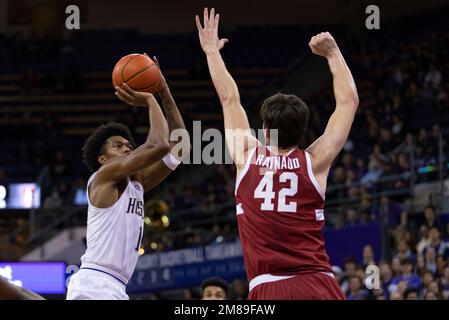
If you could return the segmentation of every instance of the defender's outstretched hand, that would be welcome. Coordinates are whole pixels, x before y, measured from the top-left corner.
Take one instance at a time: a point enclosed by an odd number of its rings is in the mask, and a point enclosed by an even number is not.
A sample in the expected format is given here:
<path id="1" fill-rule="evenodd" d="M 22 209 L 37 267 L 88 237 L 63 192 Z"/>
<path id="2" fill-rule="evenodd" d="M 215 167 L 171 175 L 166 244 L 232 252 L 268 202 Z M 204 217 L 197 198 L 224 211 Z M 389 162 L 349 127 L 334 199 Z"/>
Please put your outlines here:
<path id="1" fill-rule="evenodd" d="M 335 40 L 329 32 L 323 32 L 311 38 L 309 45 L 313 53 L 327 58 L 331 56 L 339 50 Z"/>
<path id="2" fill-rule="evenodd" d="M 211 9 L 210 14 L 206 7 L 204 10 L 204 29 L 202 26 L 198 15 L 195 16 L 196 24 L 198 29 L 200 42 L 203 50 L 206 53 L 210 51 L 222 49 L 229 39 L 219 39 L 218 34 L 219 14 L 215 14 L 215 9 L 213 8 Z"/>
<path id="3" fill-rule="evenodd" d="M 134 106 L 147 107 L 148 105 L 148 99 L 154 99 L 153 95 L 151 93 L 143 92 L 136 91 L 132 89 L 125 83 L 120 87 L 117 86 L 115 87 L 116 91 L 115 93 L 119 99 L 128 104 Z"/>

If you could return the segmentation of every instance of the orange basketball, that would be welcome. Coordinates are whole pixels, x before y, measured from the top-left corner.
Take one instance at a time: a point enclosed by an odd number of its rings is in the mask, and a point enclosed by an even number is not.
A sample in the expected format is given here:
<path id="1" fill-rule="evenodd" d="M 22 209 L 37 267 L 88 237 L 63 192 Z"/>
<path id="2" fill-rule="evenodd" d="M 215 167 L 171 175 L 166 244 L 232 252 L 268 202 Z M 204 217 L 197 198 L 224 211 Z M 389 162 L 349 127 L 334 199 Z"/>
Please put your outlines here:
<path id="1" fill-rule="evenodd" d="M 124 83 L 128 84 L 133 90 L 147 92 L 152 94 L 158 91 L 160 80 L 160 71 L 154 61 L 147 56 L 142 54 L 129 54 L 120 59 L 116 64 L 113 70 L 112 77 L 113 86 L 120 86 Z"/>

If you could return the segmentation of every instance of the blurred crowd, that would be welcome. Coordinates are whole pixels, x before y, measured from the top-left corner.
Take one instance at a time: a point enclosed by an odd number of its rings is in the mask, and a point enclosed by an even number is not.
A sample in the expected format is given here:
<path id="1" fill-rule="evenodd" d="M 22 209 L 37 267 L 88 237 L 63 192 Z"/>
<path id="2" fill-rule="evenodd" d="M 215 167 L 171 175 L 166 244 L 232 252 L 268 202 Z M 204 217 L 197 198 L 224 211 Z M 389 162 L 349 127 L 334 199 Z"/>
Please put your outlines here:
<path id="1" fill-rule="evenodd" d="M 358 113 L 348 141 L 334 165 L 330 175 L 330 185 L 342 185 L 348 188 L 329 190 L 326 198 L 330 200 L 342 197 L 358 197 L 363 199 L 367 194 L 384 190 L 401 190 L 409 185 L 411 167 L 418 168 L 439 164 L 439 137 L 447 139 L 447 132 L 442 132 L 441 128 L 447 127 L 449 120 L 447 112 L 449 108 L 449 84 L 447 80 L 449 73 L 449 33 L 434 34 L 428 39 L 409 43 L 393 38 L 386 43 L 365 42 L 355 39 L 351 41 L 348 50 L 351 54 L 349 65 L 354 71 L 361 101 Z M 328 96 L 320 92 L 313 96 L 309 103 L 312 110 L 309 142 L 317 138 L 327 124 L 321 120 L 327 118 L 333 109 L 332 90 L 326 90 Z M 418 176 L 419 181 L 428 181 L 437 178 L 436 172 Z M 396 175 L 396 179 L 381 182 L 383 177 Z M 399 194 L 395 199 L 402 201 L 407 194 Z M 443 157 L 448 161 L 447 149 Z"/>
<path id="2" fill-rule="evenodd" d="M 390 229 L 391 251 L 384 256 L 380 261 L 376 261 L 372 245 L 366 245 L 363 250 L 363 261 L 358 261 L 353 257 L 346 258 L 343 268 L 335 266 L 334 271 L 347 298 L 355 300 L 380 299 L 398 300 L 403 299 L 432 299 L 445 300 L 449 299 L 449 223 L 444 222 L 441 215 L 437 215 L 434 207 L 430 205 L 426 207 L 424 214 L 414 224 L 408 223 L 406 218 L 398 225 Z M 375 265 L 379 267 L 380 275 L 380 288 L 373 290 L 367 290 L 365 272 L 368 265 Z"/>
<path id="3" fill-rule="evenodd" d="M 368 244 L 363 248 L 362 259 L 358 261 L 354 256 L 346 256 L 343 266 L 334 265 L 332 269 L 345 295 L 347 300 L 449 300 L 449 223 L 445 223 L 441 217 L 437 215 L 433 206 L 428 205 L 421 219 L 416 220 L 416 227 L 404 220 L 393 228 L 390 229 L 391 251 L 378 261 L 372 245 Z M 240 279 L 234 279 L 229 285 L 223 279 L 211 278 L 204 281 L 200 287 L 185 289 L 183 299 L 231 299 L 246 299 L 248 292 L 248 283 Z M 378 267 L 378 274 L 367 269 L 371 265 Z M 156 295 L 155 299 L 164 298 Z"/>

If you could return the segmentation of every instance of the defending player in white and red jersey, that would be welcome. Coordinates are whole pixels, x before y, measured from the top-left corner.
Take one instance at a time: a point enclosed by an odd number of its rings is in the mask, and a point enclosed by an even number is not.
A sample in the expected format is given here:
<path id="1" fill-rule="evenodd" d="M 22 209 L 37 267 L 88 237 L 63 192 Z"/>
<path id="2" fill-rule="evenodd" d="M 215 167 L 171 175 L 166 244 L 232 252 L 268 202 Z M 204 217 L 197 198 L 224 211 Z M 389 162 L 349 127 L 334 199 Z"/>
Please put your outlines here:
<path id="1" fill-rule="evenodd" d="M 301 99 L 294 95 L 277 94 L 264 101 L 260 113 L 263 121 L 266 145 L 262 145 L 251 133 L 247 116 L 241 104 L 237 85 L 227 70 L 219 51 L 228 40 L 218 38 L 219 15 L 212 9 L 209 14 L 207 7 L 204 11 L 204 28 L 196 15 L 196 19 L 201 46 L 207 57 L 210 74 L 222 105 L 227 145 L 237 169 L 236 196 L 238 226 L 250 288 L 249 299 L 344 299 L 344 295 L 332 273 L 330 262 L 326 252 L 322 232 L 325 221 L 324 214 L 324 203 L 327 178 L 331 164 L 346 142 L 358 105 L 358 95 L 352 75 L 333 37 L 327 32 L 313 36 L 309 44 L 312 52 L 327 59 L 332 73 L 336 106 L 323 135 L 305 150 L 298 149 L 309 119 L 309 109 Z"/>

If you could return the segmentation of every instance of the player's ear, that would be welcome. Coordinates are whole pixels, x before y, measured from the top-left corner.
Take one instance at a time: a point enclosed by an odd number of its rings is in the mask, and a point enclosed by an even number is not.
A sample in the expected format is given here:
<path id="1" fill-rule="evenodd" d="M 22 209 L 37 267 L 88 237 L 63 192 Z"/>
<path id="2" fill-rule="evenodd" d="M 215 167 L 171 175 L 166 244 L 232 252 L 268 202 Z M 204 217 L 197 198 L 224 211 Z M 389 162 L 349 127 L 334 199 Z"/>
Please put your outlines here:
<path id="1" fill-rule="evenodd" d="M 263 127 L 263 131 L 266 144 L 269 145 L 270 138 L 269 136 L 269 132 L 270 132 L 264 125 Z"/>
<path id="2" fill-rule="evenodd" d="M 105 155 L 101 155 L 97 157 L 97 161 L 102 165 L 106 162 L 107 158 Z"/>

